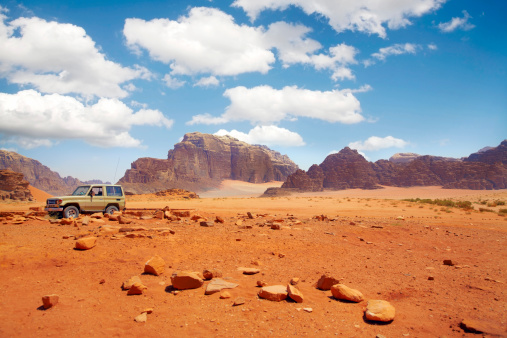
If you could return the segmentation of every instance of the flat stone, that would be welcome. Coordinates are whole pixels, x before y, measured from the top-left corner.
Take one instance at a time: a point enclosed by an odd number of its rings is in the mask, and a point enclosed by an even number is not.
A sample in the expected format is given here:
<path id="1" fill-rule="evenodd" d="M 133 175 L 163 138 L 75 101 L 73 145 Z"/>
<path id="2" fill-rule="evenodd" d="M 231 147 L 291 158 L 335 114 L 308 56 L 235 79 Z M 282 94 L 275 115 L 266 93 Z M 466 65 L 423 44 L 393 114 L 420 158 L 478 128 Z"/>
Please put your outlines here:
<path id="1" fill-rule="evenodd" d="M 293 300 L 298 303 L 302 303 L 304 298 L 302 292 L 292 285 L 288 283 L 287 288 L 288 296 Z"/>
<path id="2" fill-rule="evenodd" d="M 323 274 L 317 283 L 317 288 L 323 290 L 330 290 L 333 285 L 338 284 L 341 282 L 337 279 L 333 277 L 328 274 Z"/>
<path id="3" fill-rule="evenodd" d="M 182 272 L 178 272 L 174 273 L 171 277 L 171 281 L 174 288 L 179 290 L 192 289 L 198 288 L 202 286 L 204 282 L 197 274 L 193 272 L 184 271 Z"/>
<path id="4" fill-rule="evenodd" d="M 213 222 L 201 221 L 200 224 L 200 226 L 207 227 L 213 227 L 214 225 L 214 223 Z"/>
<path id="5" fill-rule="evenodd" d="M 232 295 L 227 291 L 223 291 L 222 293 L 221 291 L 220 298 L 221 299 L 227 299 L 232 297 Z"/>
<path id="6" fill-rule="evenodd" d="M 233 306 L 237 306 L 245 304 L 245 299 L 243 297 L 239 297 L 235 299 L 233 303 Z"/>
<path id="7" fill-rule="evenodd" d="M 275 285 L 271 286 L 268 286 L 262 287 L 258 293 L 258 297 L 272 301 L 276 301 L 278 302 L 286 299 L 288 294 L 287 291 L 287 287 L 283 285 Z"/>
<path id="8" fill-rule="evenodd" d="M 363 294 L 359 291 L 348 287 L 343 284 L 336 284 L 331 287 L 331 291 L 334 298 L 338 299 L 351 301 L 354 302 L 361 302 L 365 299 L 364 298 Z"/>
<path id="9" fill-rule="evenodd" d="M 44 309 L 48 309 L 56 305 L 59 301 L 59 296 L 55 294 L 50 294 L 52 295 L 47 295 L 42 297 L 42 300 Z"/>
<path id="10" fill-rule="evenodd" d="M 260 269 L 256 268 L 251 268 L 242 267 L 238 268 L 239 271 L 243 271 L 241 272 L 246 275 L 251 275 L 256 274 L 260 272 Z"/>
<path id="11" fill-rule="evenodd" d="M 478 320 L 472 319 L 463 319 L 459 326 L 465 331 L 473 333 L 481 333 L 494 336 L 500 336 L 500 337 L 505 335 L 505 331 L 503 331 L 501 327 L 495 324 L 485 321 Z"/>
<path id="12" fill-rule="evenodd" d="M 165 262 L 160 256 L 156 255 L 155 256 L 151 258 L 145 263 L 144 272 L 158 276 L 164 272 L 165 268 Z"/>
<path id="13" fill-rule="evenodd" d="M 393 320 L 395 316 L 395 308 L 389 302 L 382 300 L 369 300 L 366 307 L 365 311 L 365 315 L 366 319 L 374 321 L 389 322 Z"/>
<path id="14" fill-rule="evenodd" d="M 75 244 L 75 248 L 79 250 L 88 250 L 92 248 L 96 245 L 97 237 L 84 237 L 79 239 L 78 239 Z"/>
<path id="15" fill-rule="evenodd" d="M 239 284 L 234 283 L 225 281 L 225 280 L 218 278 L 214 278 L 207 286 L 205 292 L 206 295 L 215 294 L 213 293 L 219 292 L 223 289 L 231 289 L 237 287 Z"/>

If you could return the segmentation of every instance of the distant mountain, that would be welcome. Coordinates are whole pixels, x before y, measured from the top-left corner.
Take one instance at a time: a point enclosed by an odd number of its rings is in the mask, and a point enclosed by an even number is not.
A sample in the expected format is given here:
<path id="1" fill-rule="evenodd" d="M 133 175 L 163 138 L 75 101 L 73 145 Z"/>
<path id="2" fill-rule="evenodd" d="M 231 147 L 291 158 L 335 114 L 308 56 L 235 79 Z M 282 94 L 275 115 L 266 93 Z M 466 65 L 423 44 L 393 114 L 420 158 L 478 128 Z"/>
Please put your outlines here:
<path id="1" fill-rule="evenodd" d="M 132 163 L 131 167 L 119 181 L 127 190 L 136 193 L 149 193 L 174 188 L 184 189 L 194 191 L 201 191 L 216 187 L 225 179 L 239 180 L 254 183 L 259 183 L 273 181 L 283 181 L 299 167 L 287 157 L 264 146 L 251 145 L 228 136 L 218 136 L 196 132 L 186 134 L 181 142 L 177 143 L 173 149 L 169 150 L 167 159 L 141 158 Z"/>
<path id="2" fill-rule="evenodd" d="M 42 165 L 39 161 L 28 158 L 17 153 L 3 150 L 0 150 L 0 169 L 8 169 L 18 173 L 22 173 L 27 181 L 33 186 L 37 188 L 53 195 L 62 195 L 71 193 L 81 182 L 77 179 L 70 176 L 63 178 L 56 172 L 53 171 L 46 166 Z"/>
<path id="3" fill-rule="evenodd" d="M 85 184 L 111 184 L 111 182 L 107 181 L 108 182 L 104 182 L 100 180 L 94 179 L 96 180 L 89 180 L 82 182 Z"/>
<path id="4" fill-rule="evenodd" d="M 443 186 L 443 188 L 470 189 L 481 190 L 488 189 L 507 189 L 507 140 L 496 147 L 471 155 L 462 161 L 457 159 L 432 156 L 405 156 L 411 160 L 395 161 L 380 160 L 374 163 L 366 161 L 357 151 L 346 147 L 339 152 L 328 156 L 320 165 L 312 165 L 307 172 L 300 170 L 289 176 L 280 189 L 272 188 L 265 192 L 269 195 L 284 195 L 284 188 L 288 191 L 309 191 L 336 190 L 355 188 L 368 189 L 381 188 L 380 185 L 389 186 L 407 187 L 414 186 Z"/>

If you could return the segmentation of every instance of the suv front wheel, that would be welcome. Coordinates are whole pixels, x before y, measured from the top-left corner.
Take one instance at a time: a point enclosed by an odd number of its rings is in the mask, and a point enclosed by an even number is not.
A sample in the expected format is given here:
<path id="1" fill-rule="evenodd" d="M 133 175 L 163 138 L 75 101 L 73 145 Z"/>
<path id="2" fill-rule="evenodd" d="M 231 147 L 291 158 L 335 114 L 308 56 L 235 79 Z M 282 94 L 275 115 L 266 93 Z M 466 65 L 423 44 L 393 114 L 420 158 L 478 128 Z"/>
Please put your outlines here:
<path id="1" fill-rule="evenodd" d="M 63 217 L 66 218 L 77 218 L 79 215 L 79 210 L 74 206 L 69 206 L 65 208 L 63 212 Z"/>

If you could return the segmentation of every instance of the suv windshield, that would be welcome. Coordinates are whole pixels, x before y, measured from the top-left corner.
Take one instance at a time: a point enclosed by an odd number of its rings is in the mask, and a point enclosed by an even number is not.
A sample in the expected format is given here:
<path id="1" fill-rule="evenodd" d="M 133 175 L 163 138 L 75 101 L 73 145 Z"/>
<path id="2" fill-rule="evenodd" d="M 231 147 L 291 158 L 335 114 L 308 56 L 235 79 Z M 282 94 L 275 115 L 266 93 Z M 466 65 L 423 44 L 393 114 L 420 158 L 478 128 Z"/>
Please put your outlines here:
<path id="1" fill-rule="evenodd" d="M 91 187 L 89 186 L 80 186 L 71 194 L 74 196 L 81 195 L 85 195 L 89 189 Z"/>

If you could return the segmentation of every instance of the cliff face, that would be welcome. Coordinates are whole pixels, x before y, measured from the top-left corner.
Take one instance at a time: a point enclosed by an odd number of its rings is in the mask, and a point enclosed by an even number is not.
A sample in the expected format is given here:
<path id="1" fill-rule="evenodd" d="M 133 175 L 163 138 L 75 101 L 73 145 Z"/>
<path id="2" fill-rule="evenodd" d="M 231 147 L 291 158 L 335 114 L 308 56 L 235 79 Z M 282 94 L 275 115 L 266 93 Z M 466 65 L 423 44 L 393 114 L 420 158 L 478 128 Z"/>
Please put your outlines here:
<path id="1" fill-rule="evenodd" d="M 23 179 L 23 174 L 15 172 L 11 170 L 0 170 L 0 200 L 7 200 L 32 201 L 33 197 L 28 187 L 29 186 L 29 182 Z"/>
<path id="2" fill-rule="evenodd" d="M 368 162 L 356 151 L 346 147 L 338 153 L 330 155 L 319 165 L 313 165 L 307 172 L 300 170 L 289 176 L 281 188 L 296 191 L 320 191 L 325 189 L 334 190 L 350 189 L 354 188 L 369 189 L 381 188 L 380 185 L 404 187 L 417 186 L 443 186 L 443 188 L 471 189 L 478 190 L 503 189 L 507 188 L 507 141 L 503 141 L 499 146 L 482 152 L 473 154 L 462 161 L 457 159 L 432 156 L 410 156 L 410 161 L 392 161 L 380 160 L 374 163 Z"/>
<path id="3" fill-rule="evenodd" d="M 131 167 L 119 181 L 127 190 L 136 193 L 145 193 L 158 191 L 170 188 L 177 188 L 198 191 L 218 186 L 222 180 L 227 179 L 239 180 L 254 183 L 259 183 L 273 181 L 283 181 L 298 168 L 289 158 L 262 146 L 250 145 L 228 136 L 216 136 L 208 134 L 190 133 L 185 135 L 183 140 L 175 145 L 173 149 L 169 150 L 167 159 L 141 158 L 132 163 Z"/>
<path id="4" fill-rule="evenodd" d="M 40 162 L 10 151 L 0 150 L 0 169 L 8 169 L 18 173 L 21 173 L 30 185 L 53 195 L 64 195 L 70 193 L 81 183 L 79 180 L 69 176 L 62 179 L 59 174 L 51 170 L 46 166 L 42 165 Z"/>

